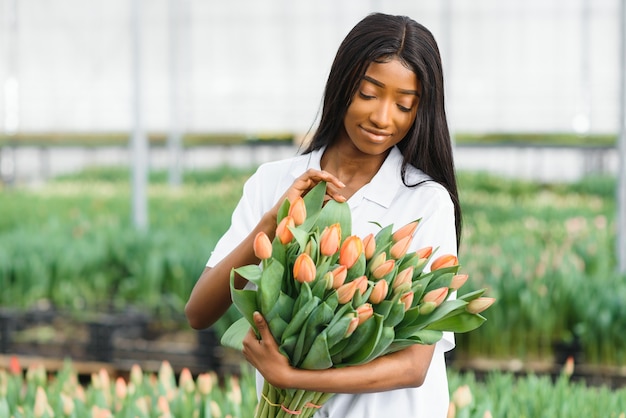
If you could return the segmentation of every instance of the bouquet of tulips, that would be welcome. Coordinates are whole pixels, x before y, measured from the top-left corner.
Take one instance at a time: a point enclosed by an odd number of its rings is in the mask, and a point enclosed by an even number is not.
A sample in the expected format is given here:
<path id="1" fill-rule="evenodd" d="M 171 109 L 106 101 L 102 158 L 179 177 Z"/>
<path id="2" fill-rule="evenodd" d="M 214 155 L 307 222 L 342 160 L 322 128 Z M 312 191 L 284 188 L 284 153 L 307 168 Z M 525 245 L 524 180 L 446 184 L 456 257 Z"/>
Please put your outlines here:
<path id="1" fill-rule="evenodd" d="M 414 221 L 394 231 L 392 225 L 381 227 L 377 234 L 361 238 L 351 234 L 351 213 L 348 205 L 331 200 L 323 205 L 326 183 L 320 183 L 302 198 L 284 202 L 279 211 L 276 235 L 272 242 L 264 232 L 256 236 L 253 250 L 262 263 L 234 269 L 231 273 L 231 289 L 233 301 L 243 317 L 229 328 L 221 340 L 224 345 L 240 348 L 243 337 L 253 323 L 253 314 L 256 310 L 263 315 L 281 351 L 295 368 L 322 369 L 362 364 L 383 355 L 403 349 L 414 344 L 434 344 L 442 338 L 444 331 L 467 332 L 480 326 L 486 319 L 479 314 L 494 302 L 494 298 L 482 297 L 485 288 L 450 300 L 448 296 L 466 282 L 468 275 L 458 273 L 457 256 L 446 254 L 433 259 L 429 273 L 423 271 L 436 250 L 429 246 L 409 254 L 408 250 L 419 222 Z M 293 416 L 310 417 L 334 394 L 277 388 L 265 382 L 256 414 L 257 418 Z M 256 285 L 255 289 L 237 289 L 233 287 L 235 273 Z"/>

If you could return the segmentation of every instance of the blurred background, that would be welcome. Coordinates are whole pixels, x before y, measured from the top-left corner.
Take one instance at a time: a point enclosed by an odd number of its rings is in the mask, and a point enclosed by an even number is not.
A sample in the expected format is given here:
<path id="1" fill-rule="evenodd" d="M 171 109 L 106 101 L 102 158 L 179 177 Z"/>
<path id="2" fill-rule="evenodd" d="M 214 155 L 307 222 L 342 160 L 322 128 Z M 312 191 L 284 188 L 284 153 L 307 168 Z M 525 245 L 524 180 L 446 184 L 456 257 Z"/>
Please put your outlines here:
<path id="1" fill-rule="evenodd" d="M 299 2 L 284 0 L 212 2 L 197 0 L 0 0 L 0 374 L 18 361 L 24 369 L 43 364 L 48 371 L 65 371 L 67 358 L 81 380 L 101 388 L 97 370 L 126 379 L 134 363 L 151 373 L 163 373 L 164 360 L 178 377 L 186 369 L 196 377 L 209 370 L 221 375 L 249 376 L 238 355 L 219 346 L 219 335 L 239 315 L 232 309 L 217 326 L 201 332 L 191 331 L 182 313 L 186 299 L 218 238 L 226 229 L 245 180 L 261 162 L 295 155 L 316 124 L 328 71 L 341 40 L 360 19 L 374 11 L 408 15 L 431 30 L 439 44 L 444 67 L 447 112 L 452 133 L 464 218 L 464 232 L 460 255 L 462 269 L 471 276 L 465 292 L 484 287 L 499 301 L 486 313 L 487 323 L 475 332 L 457 337 L 457 348 L 449 355 L 451 391 L 468 384 L 475 399 L 462 405 L 473 418 L 516 410 L 519 416 L 613 416 L 626 412 L 626 334 L 626 271 L 626 190 L 624 100 L 625 1 L 621 0 L 439 0 L 326 0 Z M 27 406 L 34 399 L 18 397 L 17 391 L 7 404 Z M 249 409 L 256 399 L 250 378 L 247 395 Z M 235 416 L 237 408 L 224 399 L 221 407 Z M 495 394 L 518 393 L 517 400 Z"/>

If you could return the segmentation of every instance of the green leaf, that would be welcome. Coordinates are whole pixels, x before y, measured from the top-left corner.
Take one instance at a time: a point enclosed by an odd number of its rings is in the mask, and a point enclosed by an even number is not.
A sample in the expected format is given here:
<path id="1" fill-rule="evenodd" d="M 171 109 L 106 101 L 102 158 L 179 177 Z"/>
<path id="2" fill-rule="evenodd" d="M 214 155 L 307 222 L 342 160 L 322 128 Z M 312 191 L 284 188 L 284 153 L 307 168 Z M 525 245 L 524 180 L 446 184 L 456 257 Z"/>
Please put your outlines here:
<path id="1" fill-rule="evenodd" d="M 295 335 L 299 334 L 306 320 L 314 309 L 318 306 L 321 301 L 319 298 L 314 297 L 304 304 L 301 309 L 299 309 L 293 317 L 283 335 L 283 340 Z"/>
<path id="2" fill-rule="evenodd" d="M 288 295 L 281 291 L 278 297 L 276 305 L 272 308 L 270 312 L 266 314 L 266 318 L 273 318 L 277 316 L 283 319 L 287 323 L 291 321 L 293 313 L 293 308 L 295 301 Z"/>
<path id="3" fill-rule="evenodd" d="M 362 360 L 359 364 L 366 363 L 373 360 L 381 355 L 386 352 L 386 351 L 394 339 L 395 335 L 393 327 L 383 326 L 381 335 L 376 345 L 372 351 L 366 359 Z"/>
<path id="4" fill-rule="evenodd" d="M 247 265 L 231 270 L 231 282 L 233 277 L 233 272 L 238 274 L 245 279 L 253 283 L 258 286 L 261 280 L 262 276 L 262 269 L 257 265 Z"/>
<path id="5" fill-rule="evenodd" d="M 231 295 L 233 303 L 241 314 L 247 319 L 250 324 L 254 324 L 252 317 L 253 313 L 259 309 L 257 302 L 257 291 L 249 289 L 236 289 L 234 285 L 234 270 L 233 270 L 230 277 Z"/>
<path id="6" fill-rule="evenodd" d="M 454 273 L 449 272 L 444 274 L 438 275 L 431 280 L 426 288 L 424 292 L 426 293 L 432 290 L 437 289 L 444 287 L 449 287 L 453 277 L 454 277 Z"/>
<path id="7" fill-rule="evenodd" d="M 265 268 L 263 270 L 261 279 L 258 285 L 258 303 L 263 314 L 266 315 L 271 312 L 273 308 L 277 303 L 282 286 L 284 267 L 274 260 L 266 264 Z M 270 320 L 271 318 L 266 316 L 266 320 Z"/>
<path id="8" fill-rule="evenodd" d="M 394 327 L 400 323 L 401 323 L 405 315 L 405 308 L 404 303 L 392 302 L 391 308 L 387 316 L 385 317 L 384 324 L 387 327 Z"/>
<path id="9" fill-rule="evenodd" d="M 277 224 L 279 224 L 282 219 L 287 216 L 289 211 L 290 205 L 289 199 L 285 199 L 282 203 L 278 211 L 277 220 Z"/>
<path id="10" fill-rule="evenodd" d="M 241 351 L 243 347 L 242 343 L 245 336 L 250 329 L 250 325 L 246 318 L 241 318 L 236 321 L 226 330 L 222 336 L 221 340 L 221 344 L 228 347 Z"/>
<path id="11" fill-rule="evenodd" d="M 310 236 L 309 232 L 302 227 L 293 227 L 289 228 L 293 235 L 301 250 L 304 250 L 309 240 L 309 236 Z"/>
<path id="12" fill-rule="evenodd" d="M 275 316 L 270 320 L 268 320 L 268 325 L 270 329 L 272 335 L 277 343 L 278 344 L 282 340 L 282 336 L 284 332 L 288 325 L 288 323 L 279 316 Z"/>
<path id="13" fill-rule="evenodd" d="M 303 198 L 305 205 L 307 213 L 307 218 L 312 217 L 317 215 L 320 210 L 321 210 L 326 192 L 326 182 L 322 181 L 310 190 Z"/>
<path id="14" fill-rule="evenodd" d="M 382 326 L 377 327 L 376 320 L 373 318 L 381 315 L 374 314 L 374 316 L 357 327 L 349 339 L 349 344 L 345 348 L 343 353 L 344 359 L 350 356 L 360 349 L 362 345 L 369 343 L 373 345 L 376 341 L 372 340 L 378 335 L 382 328 Z"/>
<path id="15" fill-rule="evenodd" d="M 465 307 L 468 303 L 465 301 L 456 299 L 454 300 L 448 300 L 443 303 L 436 308 L 433 312 L 427 315 L 420 315 L 412 325 L 413 326 L 420 326 L 423 328 L 430 324 L 440 320 L 454 312 Z"/>
<path id="16" fill-rule="evenodd" d="M 485 293 L 486 289 L 480 289 L 475 291 L 467 293 L 463 295 L 458 297 L 458 299 L 463 300 L 469 302 L 472 300 L 476 299 L 481 296 Z"/>
<path id="17" fill-rule="evenodd" d="M 299 365 L 300 361 L 305 357 L 317 335 L 319 335 L 323 330 L 323 326 L 330 322 L 333 318 L 334 312 L 326 303 L 322 302 L 313 310 L 306 320 L 305 324 L 302 328 L 295 348 L 293 360 L 294 364 Z"/>
<path id="18" fill-rule="evenodd" d="M 347 237 L 351 235 L 352 220 L 349 206 L 346 202 L 341 203 L 330 199 L 322 209 L 317 220 L 316 225 L 318 225 L 321 232 L 326 227 L 330 226 L 336 223 L 339 223 L 341 228 L 341 242 L 343 242 Z"/>
<path id="19" fill-rule="evenodd" d="M 346 282 L 349 282 L 365 274 L 366 266 L 366 261 L 364 253 L 361 254 L 353 266 L 347 270 Z"/>
<path id="20" fill-rule="evenodd" d="M 344 337 L 352 320 L 356 315 L 347 313 L 342 315 L 339 319 L 331 323 L 325 331 L 327 338 L 328 346 L 332 347 L 339 343 Z M 349 305 L 345 305 L 343 306 L 349 307 Z"/>
<path id="21" fill-rule="evenodd" d="M 472 314 L 466 311 L 453 316 L 444 318 L 428 325 L 426 329 L 430 330 L 449 331 L 457 333 L 463 333 L 471 331 L 481 326 L 486 320 L 481 314 Z"/>
<path id="22" fill-rule="evenodd" d="M 304 369 L 314 370 L 329 369 L 333 364 L 329 351 L 326 333 L 319 333 L 313 342 L 310 349 L 300 365 L 300 367 Z"/>
<path id="23" fill-rule="evenodd" d="M 359 335 L 357 339 L 353 340 L 351 339 L 351 345 L 354 344 L 356 348 L 351 355 L 344 355 L 344 362 L 351 365 L 360 364 L 368 359 L 375 351 L 383 334 L 383 317 L 375 313 L 374 316 L 359 326 L 352 337 L 356 337 L 358 329 L 370 324 L 367 331 L 367 338 L 364 338 L 365 334 Z"/>

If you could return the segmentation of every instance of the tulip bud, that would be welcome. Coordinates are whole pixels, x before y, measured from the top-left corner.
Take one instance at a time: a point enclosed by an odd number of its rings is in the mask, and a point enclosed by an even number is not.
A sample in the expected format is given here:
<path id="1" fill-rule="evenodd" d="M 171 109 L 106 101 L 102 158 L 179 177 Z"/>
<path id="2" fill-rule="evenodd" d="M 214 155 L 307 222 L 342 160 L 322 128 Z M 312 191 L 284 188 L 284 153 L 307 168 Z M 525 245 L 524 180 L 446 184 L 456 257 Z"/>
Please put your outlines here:
<path id="1" fill-rule="evenodd" d="M 458 264 L 458 260 L 456 256 L 451 254 L 447 254 L 439 257 L 432 262 L 431 267 L 431 272 L 439 269 L 444 268 L 455 266 Z"/>
<path id="2" fill-rule="evenodd" d="M 35 417 L 43 417 L 46 413 L 50 407 L 48 403 L 47 395 L 43 387 L 39 386 L 36 389 L 35 402 L 34 406 L 33 413 Z"/>
<path id="3" fill-rule="evenodd" d="M 115 390 L 116 398 L 120 400 L 124 400 L 126 398 L 127 394 L 127 386 L 125 380 L 121 377 L 117 377 L 115 384 Z"/>
<path id="4" fill-rule="evenodd" d="M 337 289 L 343 285 L 347 277 L 347 270 L 346 266 L 342 265 L 340 265 L 332 271 L 333 279 L 333 283 L 332 288 Z"/>
<path id="5" fill-rule="evenodd" d="M 18 357 L 14 356 L 11 356 L 9 362 L 9 372 L 14 375 L 21 375 L 22 371 L 20 363 Z"/>
<path id="6" fill-rule="evenodd" d="M 346 266 L 349 269 L 356 263 L 360 256 L 363 251 L 363 243 L 361 239 L 357 236 L 348 236 L 341 246 L 340 253 L 339 263 Z"/>
<path id="7" fill-rule="evenodd" d="M 458 274 L 454 276 L 453 277 L 449 287 L 450 287 L 451 290 L 457 290 L 465 284 L 468 279 L 468 275 L 466 274 Z"/>
<path id="8" fill-rule="evenodd" d="M 455 404 L 459 410 L 464 408 L 468 406 L 472 403 L 472 396 L 471 391 L 468 385 L 460 385 L 454 392 L 452 396 L 452 400 Z"/>
<path id="9" fill-rule="evenodd" d="M 306 216 L 306 206 L 304 201 L 302 197 L 298 196 L 292 203 L 291 201 L 290 207 L 287 215 L 292 217 L 295 225 L 300 225 L 305 222 Z"/>
<path id="10" fill-rule="evenodd" d="M 411 306 L 413 302 L 414 296 L 414 294 L 412 291 L 405 293 L 400 297 L 400 302 L 404 304 L 405 308 L 405 311 L 411 308 Z"/>
<path id="11" fill-rule="evenodd" d="M 407 236 L 396 242 L 391 248 L 390 251 L 390 256 L 395 259 L 400 259 L 405 255 L 409 248 L 412 241 L 412 236 Z"/>
<path id="12" fill-rule="evenodd" d="M 358 316 L 355 316 L 350 322 L 348 327 L 344 336 L 344 338 L 347 338 L 351 336 L 358 326 L 359 324 L 359 320 Z"/>
<path id="13" fill-rule="evenodd" d="M 253 244 L 253 249 L 255 256 L 261 260 L 264 260 L 270 258 L 272 254 L 272 246 L 271 242 L 269 238 L 265 232 L 261 231 L 255 237 Z"/>
<path id="14" fill-rule="evenodd" d="M 387 260 L 379 266 L 374 270 L 372 272 L 372 276 L 377 279 L 381 279 L 382 278 L 393 271 L 395 267 L 395 260 L 391 259 L 390 259 L 388 260 Z"/>
<path id="15" fill-rule="evenodd" d="M 276 235 L 279 239 L 282 244 L 285 245 L 290 242 L 293 238 L 293 234 L 289 228 L 291 227 L 295 227 L 294 219 L 288 215 L 283 218 L 278 225 L 276 229 Z"/>
<path id="16" fill-rule="evenodd" d="M 238 377 L 234 376 L 230 376 L 230 390 L 228 396 L 232 403 L 239 406 L 242 402 L 242 397 L 241 388 Z"/>
<path id="17" fill-rule="evenodd" d="M 139 365 L 134 363 L 131 367 L 130 376 L 130 380 L 135 386 L 139 386 L 142 384 L 143 378 L 143 373 Z"/>
<path id="18" fill-rule="evenodd" d="M 333 273 L 330 271 L 328 271 L 322 276 L 321 281 L 322 279 L 325 283 L 325 288 L 326 290 L 330 290 L 333 289 L 333 280 L 334 282 Z"/>
<path id="19" fill-rule="evenodd" d="M 374 257 L 370 263 L 369 267 L 372 272 L 375 270 L 386 261 L 386 254 L 385 252 L 381 252 L 375 258 Z"/>
<path id="20" fill-rule="evenodd" d="M 191 393 L 195 391 L 195 384 L 193 378 L 189 369 L 184 367 L 181 371 L 179 378 L 179 388 L 183 389 L 186 393 Z"/>
<path id="21" fill-rule="evenodd" d="M 356 283 L 356 287 L 362 295 L 367 291 L 368 285 L 368 280 L 366 276 L 361 276 L 357 278 L 352 281 Z"/>
<path id="22" fill-rule="evenodd" d="M 492 414 L 491 414 L 490 410 L 486 410 L 484 413 L 482 418 L 493 418 Z M 619 418 L 624 418 L 623 413 L 622 416 Z"/>
<path id="23" fill-rule="evenodd" d="M 71 417 L 74 412 L 75 408 L 75 404 L 73 399 L 69 396 L 62 392 L 61 391 L 60 396 L 63 413 L 64 415 L 69 417 L 70 415 Z"/>
<path id="24" fill-rule="evenodd" d="M 165 415 L 166 416 L 170 416 L 171 414 L 169 402 L 165 396 L 159 396 L 157 402 L 157 407 L 161 414 Z"/>
<path id="25" fill-rule="evenodd" d="M 449 402 L 449 405 L 447 414 L 446 418 L 456 418 L 456 407 L 454 403 L 455 402 Z"/>
<path id="26" fill-rule="evenodd" d="M 398 273 L 393 282 L 392 287 L 394 290 L 400 286 L 406 283 L 411 284 L 412 282 L 412 278 L 414 270 L 412 266 L 410 266 Z"/>
<path id="27" fill-rule="evenodd" d="M 394 232 L 392 236 L 392 240 L 394 243 L 399 241 L 405 238 L 406 237 L 412 237 L 416 230 L 419 222 L 417 220 L 406 225 Z"/>
<path id="28" fill-rule="evenodd" d="M 348 283 L 344 284 L 337 289 L 338 301 L 341 304 L 345 304 L 351 301 L 357 288 L 358 282 L 355 280 Z"/>
<path id="29" fill-rule="evenodd" d="M 431 253 L 432 255 L 433 247 L 429 246 L 416 251 L 416 256 L 417 254 L 420 259 L 424 259 L 430 257 Z"/>
<path id="30" fill-rule="evenodd" d="M 412 283 L 402 283 L 393 288 L 393 295 L 407 293 L 405 292 L 411 291 L 412 285 Z"/>
<path id="31" fill-rule="evenodd" d="M 427 315 L 431 313 L 436 309 L 437 305 L 435 302 L 423 302 L 423 303 L 419 305 L 419 314 L 422 315 Z"/>
<path id="32" fill-rule="evenodd" d="M 491 306 L 495 302 L 495 298 L 489 297 L 480 297 L 470 301 L 467 306 L 466 309 L 469 313 L 478 314 L 482 312 Z"/>
<path id="33" fill-rule="evenodd" d="M 362 324 L 366 321 L 373 316 L 374 311 L 372 305 L 368 303 L 365 303 L 357 308 L 356 310 L 358 319 L 358 325 Z"/>
<path id="34" fill-rule="evenodd" d="M 316 272 L 316 268 L 315 264 L 309 255 L 305 253 L 302 253 L 296 258 L 293 269 L 293 273 L 294 279 L 301 283 L 305 282 L 310 283 L 315 280 Z"/>
<path id="35" fill-rule="evenodd" d="M 206 396 L 210 394 L 212 390 L 213 383 L 211 375 L 208 373 L 203 373 L 198 375 L 197 380 L 197 388 L 201 395 Z"/>
<path id="36" fill-rule="evenodd" d="M 210 408 L 211 414 L 210 416 L 215 417 L 221 417 L 222 415 L 221 409 L 219 405 L 215 400 L 211 400 L 209 404 Z"/>
<path id="37" fill-rule="evenodd" d="M 328 257 L 334 255 L 339 249 L 340 244 L 341 240 L 341 229 L 340 224 L 337 223 L 330 226 L 331 227 L 326 227 L 322 233 L 320 240 L 320 250 L 323 255 Z"/>
<path id="38" fill-rule="evenodd" d="M 568 377 L 572 376 L 574 372 L 574 357 L 572 356 L 568 356 L 564 365 L 562 372 Z"/>
<path id="39" fill-rule="evenodd" d="M 386 298 L 388 291 L 389 286 L 387 280 L 379 280 L 374 286 L 370 295 L 368 299 L 371 303 L 375 304 L 379 304 L 381 302 Z"/>
<path id="40" fill-rule="evenodd" d="M 375 252 L 376 246 L 375 238 L 374 234 L 371 233 L 368 235 L 363 239 L 364 253 L 366 260 L 370 260 L 373 256 Z"/>
<path id="41" fill-rule="evenodd" d="M 442 287 L 430 291 L 424 295 L 423 300 L 425 302 L 431 302 L 435 303 L 435 306 L 439 306 L 444 301 L 448 294 L 449 289 L 446 287 Z"/>

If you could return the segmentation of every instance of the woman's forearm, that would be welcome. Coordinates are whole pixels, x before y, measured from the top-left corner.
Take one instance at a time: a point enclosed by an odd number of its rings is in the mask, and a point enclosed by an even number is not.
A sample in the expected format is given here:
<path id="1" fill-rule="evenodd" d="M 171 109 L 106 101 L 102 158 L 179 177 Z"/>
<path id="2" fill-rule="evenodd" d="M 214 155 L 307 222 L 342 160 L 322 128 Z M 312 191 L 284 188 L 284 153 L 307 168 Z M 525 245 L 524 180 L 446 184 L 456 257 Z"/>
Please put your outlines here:
<path id="1" fill-rule="evenodd" d="M 415 345 L 402 351 L 378 358 L 367 364 L 322 370 L 309 370 L 293 369 L 283 377 L 283 381 L 278 383 L 281 387 L 333 393 L 357 393 L 378 392 L 409 387 L 419 387 L 423 383 L 431 361 L 435 346 Z"/>

